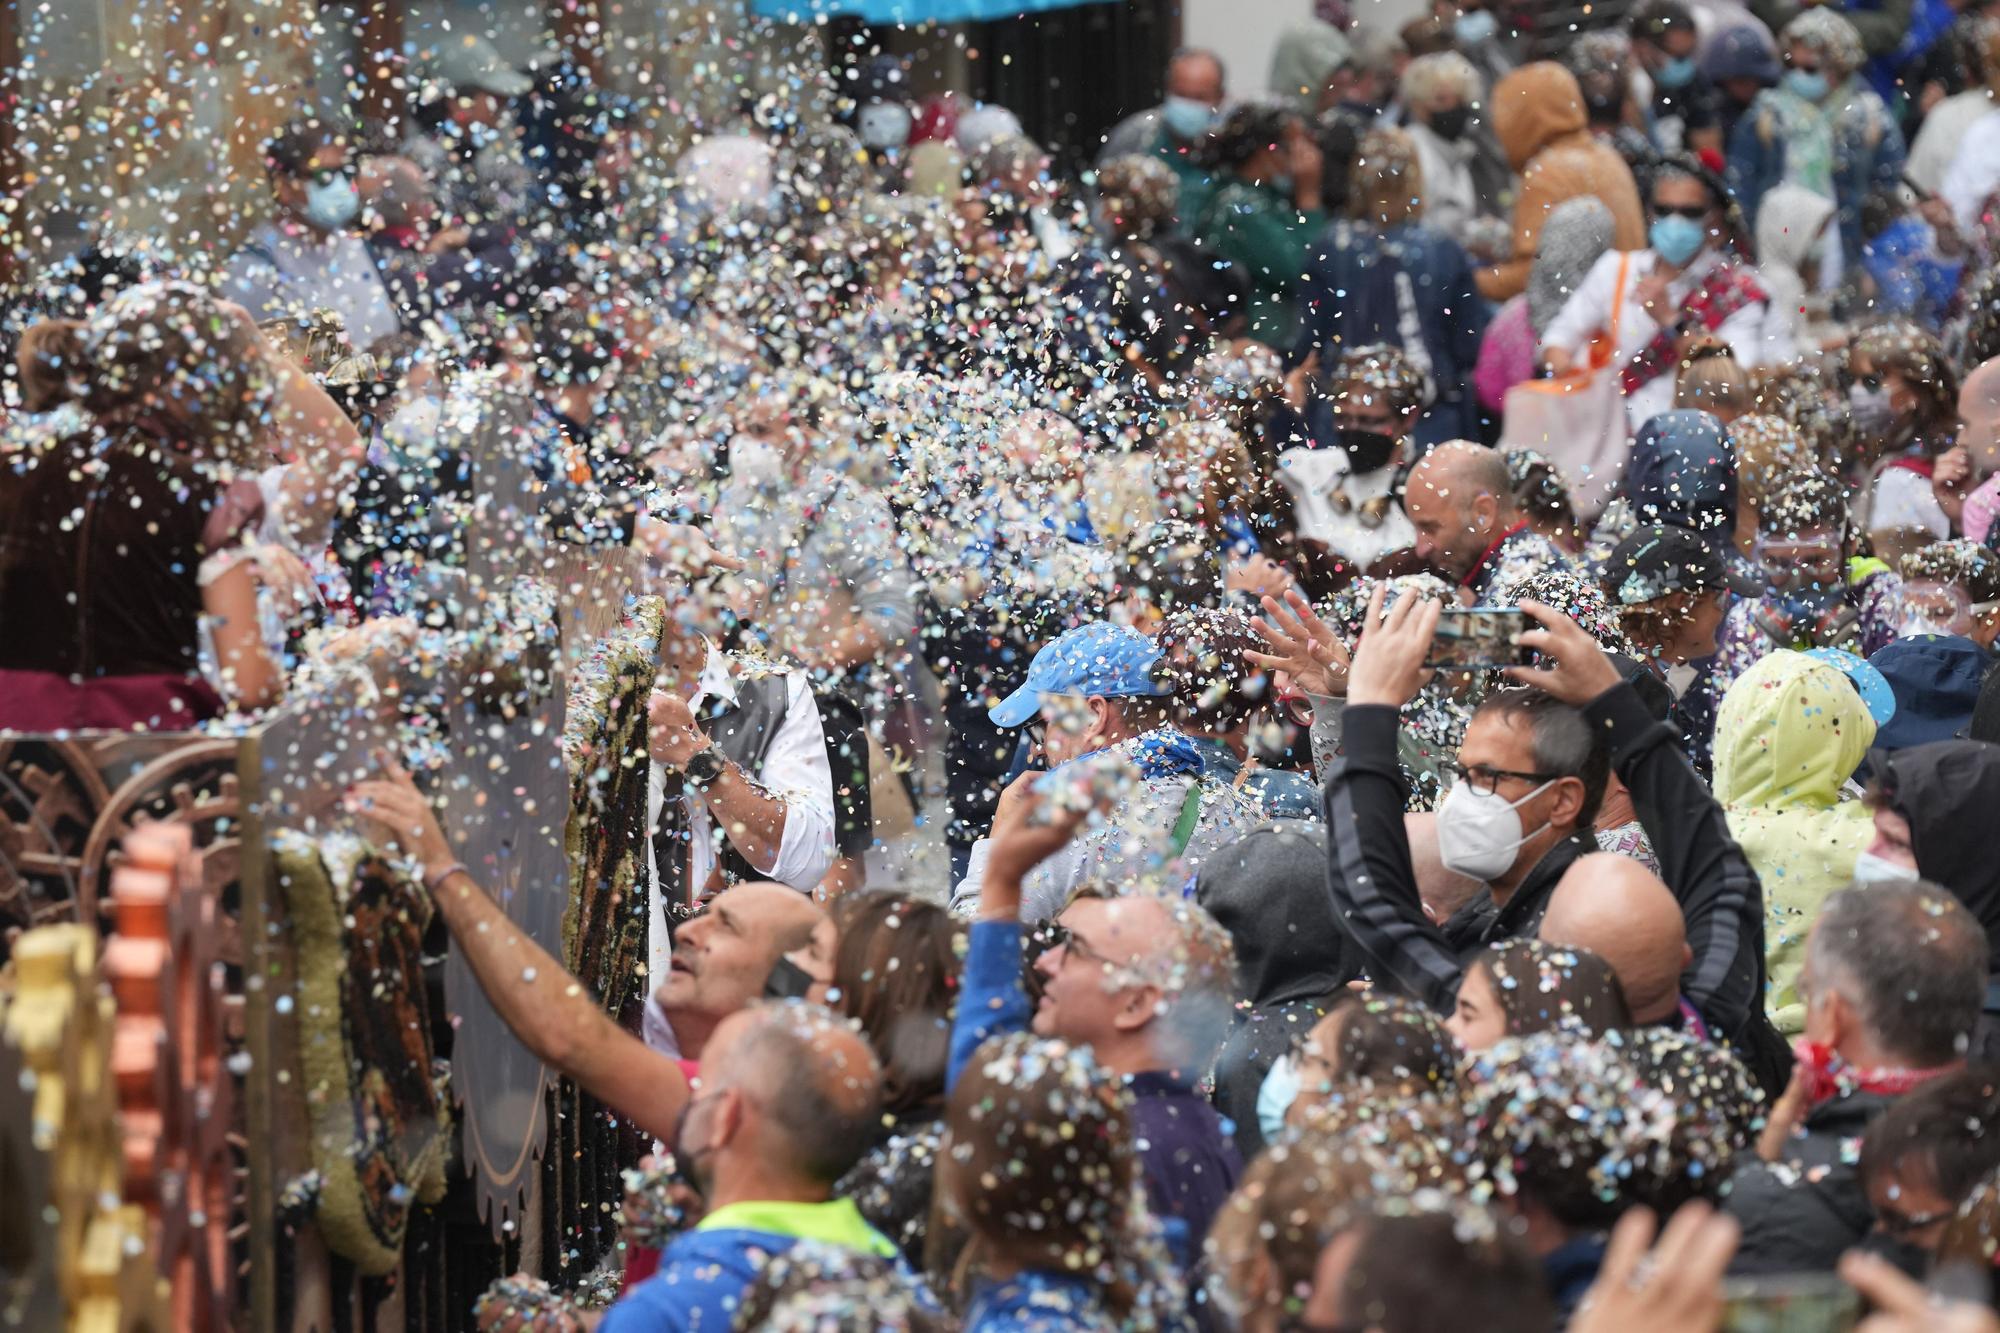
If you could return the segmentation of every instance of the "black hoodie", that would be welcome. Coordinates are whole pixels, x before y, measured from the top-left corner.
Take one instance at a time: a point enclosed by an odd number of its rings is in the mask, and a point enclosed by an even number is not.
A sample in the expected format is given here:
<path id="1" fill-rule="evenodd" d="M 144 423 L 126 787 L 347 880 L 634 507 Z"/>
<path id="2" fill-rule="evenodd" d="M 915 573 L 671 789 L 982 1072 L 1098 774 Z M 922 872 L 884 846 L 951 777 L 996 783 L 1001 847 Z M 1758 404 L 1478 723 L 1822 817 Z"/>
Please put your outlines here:
<path id="1" fill-rule="evenodd" d="M 1239 998 L 1238 1022 L 1224 1044 L 1215 1064 L 1215 1105 L 1233 1124 L 1234 1139 L 1246 1162 L 1265 1146 L 1256 1115 L 1258 1094 L 1272 1064 L 1311 1030 L 1349 981 L 1359 975 L 1358 959 L 1335 922 L 1325 886 L 1326 836 L 1322 824 L 1303 820 L 1275 820 L 1260 825 L 1206 857 L 1197 882 L 1196 899 L 1231 935 L 1236 950 Z"/>
<path id="2" fill-rule="evenodd" d="M 1893 751 L 1874 750 L 1870 757 L 1887 807 L 1907 820 L 1919 875 L 1949 890 L 1977 919 L 1989 938 L 1989 976 L 2000 980 L 2000 858 L 1990 841 L 1991 821 L 2000 810 L 2000 745 L 1970 740 L 1944 740 Z M 1994 984 L 1989 983 L 1986 1011 L 1974 1043 L 1973 1059 L 2000 1057 L 2000 1012 L 1996 1012 Z"/>

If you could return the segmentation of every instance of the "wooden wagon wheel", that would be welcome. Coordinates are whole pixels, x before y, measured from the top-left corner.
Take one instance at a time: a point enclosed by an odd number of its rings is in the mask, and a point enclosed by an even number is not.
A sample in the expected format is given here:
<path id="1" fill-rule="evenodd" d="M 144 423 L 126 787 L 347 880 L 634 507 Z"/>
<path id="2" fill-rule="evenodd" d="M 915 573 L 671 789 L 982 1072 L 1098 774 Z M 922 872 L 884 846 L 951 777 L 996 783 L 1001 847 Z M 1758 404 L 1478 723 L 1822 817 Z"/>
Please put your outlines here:
<path id="1" fill-rule="evenodd" d="M 0 929 L 11 933 L 54 922 L 83 920 L 77 903 L 82 892 L 82 854 L 89 835 L 111 795 L 100 768 L 96 745 L 82 741 L 0 739 Z"/>

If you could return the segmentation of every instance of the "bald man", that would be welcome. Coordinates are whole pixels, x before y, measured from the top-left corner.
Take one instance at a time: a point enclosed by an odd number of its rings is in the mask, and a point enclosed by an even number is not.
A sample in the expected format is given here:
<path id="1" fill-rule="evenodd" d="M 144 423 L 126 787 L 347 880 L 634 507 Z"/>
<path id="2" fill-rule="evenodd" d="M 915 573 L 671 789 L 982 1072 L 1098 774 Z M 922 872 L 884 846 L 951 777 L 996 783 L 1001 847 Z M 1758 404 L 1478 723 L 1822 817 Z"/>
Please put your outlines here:
<path id="1" fill-rule="evenodd" d="M 1957 400 L 1960 423 L 1956 447 L 1939 461 L 1941 474 L 1949 458 L 1953 474 L 1965 473 L 1954 492 L 1950 487 L 1939 497 L 1949 515 L 1954 494 L 1966 494 L 1958 518 L 1963 536 L 1975 542 L 1984 543 L 2000 510 L 2000 358 L 1983 363 L 1966 374 Z"/>
<path id="2" fill-rule="evenodd" d="M 710 1038 L 700 1095 L 690 1102 L 675 1145 L 676 1157 L 701 1190 L 706 1208 L 702 1221 L 665 1246 L 656 1275 L 634 1288 L 605 1315 L 601 1333 L 727 1329 L 744 1293 L 771 1259 L 805 1239 L 882 1259 L 935 1310 L 918 1277 L 905 1268 L 893 1244 L 868 1225 L 851 1200 L 830 1198 L 834 1183 L 856 1163 L 879 1127 L 882 1077 L 872 1050 L 849 1023 L 821 1007 L 797 1002 L 763 1002 L 725 1018 Z"/>
<path id="3" fill-rule="evenodd" d="M 622 1028 L 560 963 L 521 931 L 457 860 L 429 802 L 401 769 L 388 764 L 381 778 L 356 784 L 346 797 L 349 809 L 372 827 L 379 845 L 397 844 L 421 866 L 424 882 L 461 953 L 499 1016 L 530 1051 L 656 1140 L 674 1143 L 695 1068 L 724 1022 L 759 998 L 780 956 L 808 945 L 824 913 L 796 891 L 767 881 L 738 884 L 716 895 L 702 914 L 679 926 L 669 968 L 651 1002 L 661 1027 L 677 1045 L 677 1055 L 654 1049 Z"/>
<path id="4" fill-rule="evenodd" d="M 1552 944 L 1587 949 L 1605 959 L 1618 976 L 1634 1021 L 1641 1025 L 1681 1026 L 1694 1011 L 1681 999 L 1680 978 L 1693 959 L 1680 908 L 1668 886 L 1637 861 L 1617 853 L 1593 853 L 1578 859 L 1557 885 L 1541 924 L 1538 937 Z"/>
<path id="5" fill-rule="evenodd" d="M 1504 454 L 1481 444 L 1453 440 L 1437 446 L 1412 469 L 1404 493 L 1404 507 L 1416 534 L 1416 554 L 1459 584 L 1461 601 L 1468 605 L 1483 603 L 1496 585 L 1552 568 L 1570 568 L 1573 561 L 1545 537 L 1533 530 L 1514 498 Z"/>
<path id="6" fill-rule="evenodd" d="M 1148 1201 L 1162 1224 L 1169 1250 L 1185 1271 L 1199 1258 L 1201 1243 L 1241 1172 L 1241 1160 L 1215 1109 L 1198 1087 L 1230 1027 L 1235 995 L 1235 951 L 1230 937 L 1207 911 L 1190 901 L 1144 892 L 1116 894 L 1110 886 L 1081 888 L 1055 919 L 1063 940 L 1035 961 L 1043 991 L 1032 1008 L 1023 984 L 1021 906 L 1024 879 L 1033 868 L 1062 849 L 1078 831 L 1082 812 L 1034 817 L 1042 798 L 1025 788 L 1004 798 L 989 844 L 951 1040 L 946 1088 L 953 1087 L 982 1044 L 994 1036 L 1025 1030 L 1090 1047 L 1097 1061 L 1128 1088 Z"/>

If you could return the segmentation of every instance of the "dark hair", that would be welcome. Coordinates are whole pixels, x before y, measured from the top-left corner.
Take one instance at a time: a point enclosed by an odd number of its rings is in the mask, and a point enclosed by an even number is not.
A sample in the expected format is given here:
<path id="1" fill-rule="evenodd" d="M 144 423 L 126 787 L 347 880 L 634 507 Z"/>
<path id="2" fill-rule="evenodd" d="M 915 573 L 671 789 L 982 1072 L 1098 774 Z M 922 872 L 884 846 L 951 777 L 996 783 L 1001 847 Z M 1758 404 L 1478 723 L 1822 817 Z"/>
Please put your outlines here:
<path id="1" fill-rule="evenodd" d="M 1987 983 L 1988 942 L 1981 926 L 1947 889 L 1922 881 L 1840 890 L 1825 900 L 1808 942 L 1808 957 L 1816 986 L 1837 988 L 1853 1007 L 1878 1043 L 1910 1068 L 1933 1068 L 1961 1058 L 1982 1009 Z"/>
<path id="2" fill-rule="evenodd" d="M 1560 470 L 1545 455 L 1533 450 L 1518 450 L 1507 453 L 1513 501 L 1518 511 L 1536 523 L 1552 526 L 1568 532 L 1576 531 L 1579 525 L 1572 498 Z"/>
<path id="3" fill-rule="evenodd" d="M 312 160 L 321 148 L 331 144 L 346 144 L 348 139 L 333 127 L 317 119 L 309 117 L 293 121 L 264 143 L 263 153 L 266 170 L 273 175 L 302 177 L 309 173 Z"/>
<path id="4" fill-rule="evenodd" d="M 1299 112 L 1284 103 L 1266 100 L 1245 102 L 1232 107 L 1194 152 L 1200 166 L 1213 173 L 1233 173 L 1263 149 L 1277 145 L 1291 126 L 1300 122 Z"/>
<path id="5" fill-rule="evenodd" d="M 1679 29 L 1691 33 L 1695 32 L 1695 20 L 1691 9 L 1681 0 L 1648 0 L 1633 11 L 1629 24 L 1629 31 L 1632 38 L 1655 42 L 1672 30 Z"/>
<path id="6" fill-rule="evenodd" d="M 970 1061 L 950 1095 L 947 1116 L 953 1150 L 939 1164 L 937 1200 L 954 1204 L 971 1236 L 959 1262 L 961 1279 L 995 1259 L 1003 1267 L 1062 1271 L 1080 1254 L 1096 1251 L 1110 1264 L 1129 1252 L 1140 1168 L 1128 1092 L 1097 1063 L 1086 1048 L 1016 1032 L 987 1041 Z M 1121 1281 L 1093 1281 L 1113 1317 L 1123 1320 L 1139 1293 Z"/>
<path id="7" fill-rule="evenodd" d="M 1466 969 L 1485 968 L 1506 1024 L 1506 1037 L 1553 1030 L 1573 1031 L 1591 1035 L 1632 1027 L 1632 1019 L 1620 981 L 1608 961 L 1587 950 L 1550 944 L 1532 937 L 1505 940 L 1478 953 Z"/>
<path id="8" fill-rule="evenodd" d="M 1213 606 L 1221 602 L 1225 586 L 1220 558 L 1202 529 L 1183 520 L 1162 520 L 1131 536 L 1118 555 L 1120 594 L 1140 593 L 1152 607 L 1165 613 L 1185 608 Z"/>
<path id="9" fill-rule="evenodd" d="M 1838 478 L 1817 470 L 1793 472 L 1770 487 L 1758 509 L 1758 529 L 1761 534 L 1786 535 L 1821 529 L 1832 530 L 1845 544 L 1849 538 L 1850 512 L 1848 492 Z"/>
<path id="10" fill-rule="evenodd" d="M 1580 778 L 1584 789 L 1583 804 L 1576 817 L 1576 827 L 1587 829 L 1593 824 L 1602 802 L 1610 772 L 1610 756 L 1600 731 L 1586 720 L 1582 710 L 1535 688 L 1505 688 L 1487 696 L 1474 712 L 1474 718 L 1491 715 L 1528 728 L 1536 772 Z"/>
<path id="11" fill-rule="evenodd" d="M 1498 1192 L 1534 1202 L 1571 1230 L 1602 1230 L 1637 1203 L 1666 1216 L 1691 1199 L 1715 1196 L 1749 1141 L 1760 1098 L 1740 1060 L 1725 1050 L 1665 1029 L 1638 1029 L 1593 1039 L 1558 1031 L 1503 1041 L 1475 1062 L 1468 1074 L 1467 1113 L 1474 1140 Z"/>
<path id="12" fill-rule="evenodd" d="M 1471 1221 L 1459 1210 L 1413 1212 L 1386 1199 L 1366 1212 L 1350 1230 L 1361 1237 L 1348 1265 L 1339 1308 L 1345 1325 L 1348 1315 L 1379 1333 L 1432 1333 L 1439 1329 L 1477 1327 L 1484 1333 L 1536 1333 L 1550 1327 L 1554 1316 L 1540 1265 L 1513 1230 L 1494 1225 L 1483 1216 Z"/>
<path id="13" fill-rule="evenodd" d="M 963 926 L 941 906 L 887 890 L 846 895 L 831 904 L 830 914 L 837 931 L 829 1003 L 856 1023 L 882 1063 L 883 1112 L 899 1118 L 939 1105 L 943 1099 L 953 1009 L 958 993 Z"/>
<path id="14" fill-rule="evenodd" d="M 2000 1071 L 1990 1067 L 1973 1067 L 1943 1075 L 1898 1098 L 1869 1126 L 1862 1146 L 1859 1171 L 1865 1186 L 1883 1174 L 1913 1163 L 1936 1192 L 1956 1205 L 1963 1202 L 1985 1176 L 2000 1168 Z"/>
<path id="15" fill-rule="evenodd" d="M 1332 1007 L 1325 1021 L 1337 1023 L 1333 1054 L 1336 1061 L 1336 1094 L 1352 1087 L 1369 1087 L 1378 1095 L 1420 1096 L 1429 1093 L 1449 1093 L 1458 1085 L 1458 1050 L 1452 1038 L 1430 1008 L 1395 996 L 1349 996 Z"/>
<path id="16" fill-rule="evenodd" d="M 23 409 L 30 413 L 46 412 L 77 397 L 84 376 L 82 334 L 84 326 L 78 320 L 44 319 L 30 326 L 21 334 L 16 351 Z"/>
<path id="17" fill-rule="evenodd" d="M 1155 673 L 1171 690 L 1177 720 L 1203 731 L 1227 732 L 1247 723 L 1266 703 L 1270 695 L 1270 676 L 1245 657 L 1262 646 L 1246 616 L 1239 612 L 1205 608 L 1191 608 L 1171 614 L 1155 638 L 1161 657 Z"/>

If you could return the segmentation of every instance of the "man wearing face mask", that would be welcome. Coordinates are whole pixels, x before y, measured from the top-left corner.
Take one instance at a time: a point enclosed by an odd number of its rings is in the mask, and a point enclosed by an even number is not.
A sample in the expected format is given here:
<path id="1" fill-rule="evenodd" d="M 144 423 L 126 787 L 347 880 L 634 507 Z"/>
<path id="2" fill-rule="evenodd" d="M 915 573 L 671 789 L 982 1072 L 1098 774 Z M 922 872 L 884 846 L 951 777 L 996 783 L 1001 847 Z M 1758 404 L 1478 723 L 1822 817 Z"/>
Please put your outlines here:
<path id="1" fill-rule="evenodd" d="M 1734 256 L 1735 221 L 1723 183 L 1698 162 L 1684 158 L 1664 165 L 1652 176 L 1648 248 L 1632 255 L 1614 249 L 1603 254 L 1542 335 L 1543 360 L 1559 375 L 1585 362 L 1592 338 L 1608 328 L 1618 329 L 1612 364 L 1620 366 L 1628 417 L 1634 429 L 1673 407 L 1676 376 L 1689 341 L 1698 337 L 1724 341 L 1740 365 L 1753 368 L 1789 355 L 1790 347 L 1771 315 L 1770 301 L 1754 273 Z"/>
<path id="2" fill-rule="evenodd" d="M 1184 48 L 1170 58 L 1165 81 L 1166 95 L 1159 106 L 1134 113 L 1117 123 L 1108 134 L 1095 164 L 1100 168 L 1121 157 L 1142 156 L 1157 158 L 1173 170 L 1178 186 L 1177 218 L 1188 220 L 1197 217 L 1212 188 L 1208 172 L 1196 164 L 1193 151 L 1215 122 L 1226 100 L 1225 69 L 1219 57 L 1206 49 Z"/>
<path id="3" fill-rule="evenodd" d="M 1396 754 L 1399 709 L 1418 691 L 1441 610 L 1435 601 L 1404 597 L 1383 617 L 1378 591 L 1349 671 L 1343 754 L 1327 768 L 1324 791 L 1329 837 L 1329 884 L 1338 914 L 1376 981 L 1449 1013 L 1468 953 L 1501 940 L 1535 935 L 1559 883 L 1592 875 L 1593 823 L 1614 766 L 1653 841 L 1662 876 L 1687 922 L 1688 963 L 1680 984 L 1708 1028 L 1737 1046 L 1767 1088 L 1783 1083 L 1783 1049 L 1763 1013 L 1762 895 L 1756 876 L 1730 835 L 1722 810 L 1690 767 L 1671 728 L 1655 718 L 1636 690 L 1585 631 L 1553 609 L 1527 601 L 1521 607 L 1538 625 L 1521 642 L 1545 655 L 1542 668 L 1510 668 L 1509 677 L 1533 688 L 1497 690 L 1474 713 L 1451 769 L 1457 776 L 1436 814 L 1438 847 L 1445 869 L 1483 881 L 1486 890 L 1440 926 L 1423 913 L 1403 816 L 1409 788 Z"/>
<path id="4" fill-rule="evenodd" d="M 2000 746 L 1969 740 L 1945 740 L 1893 752 L 1871 754 L 1874 777 L 1867 796 L 1874 823 L 1873 839 L 1856 860 L 1854 882 L 1865 888 L 1924 879 L 1947 890 L 1977 919 L 1987 939 L 1987 984 L 1970 1057 L 1986 1063 L 2000 1057 L 2000 857 L 1995 857 L 1983 828 L 2000 805 Z"/>
<path id="5" fill-rule="evenodd" d="M 1077 886 L 1093 878 L 1113 880 L 1147 865 L 1154 855 L 1180 855 L 1192 864 L 1266 817 L 1256 800 L 1206 776 L 1207 763 L 1200 747 L 1168 722 L 1172 687 L 1159 668 L 1159 646 L 1135 630 L 1097 620 L 1066 632 L 1037 652 L 1024 685 L 991 707 L 992 722 L 1013 729 L 1039 721 L 1043 730 L 1040 747 L 1058 783 L 1066 772 L 1083 781 L 1087 773 L 1072 762 L 1109 751 L 1129 761 L 1139 780 L 1104 827 L 1090 830 L 1038 865 L 1025 878 L 1020 916 L 1031 923 L 1055 917 Z M 954 912 L 975 913 L 994 838 L 986 837 L 973 844 L 967 872 L 951 896 Z M 1001 812 L 1019 804 L 1042 774 L 1031 770 L 1017 778 L 1000 797 Z"/>
<path id="6" fill-rule="evenodd" d="M 400 331 L 396 310 L 365 242 L 350 229 L 361 208 L 347 139 L 318 120 L 302 120 L 288 127 L 265 145 L 264 154 L 276 206 L 274 219 L 256 230 L 228 264 L 221 285 L 221 296 L 242 306 L 259 322 L 282 319 L 306 322 L 316 309 L 331 309 L 340 316 L 348 341 L 361 352 Z"/>
<path id="7" fill-rule="evenodd" d="M 1286 449 L 1279 457 L 1279 478 L 1291 494 L 1300 536 L 1325 543 L 1329 550 L 1364 572 L 1384 556 L 1416 545 L 1416 532 L 1395 497 L 1395 479 L 1409 447 L 1406 441 L 1423 410 L 1426 384 L 1399 350 L 1385 344 L 1345 349 L 1327 380 L 1325 396 L 1308 406 L 1308 422 L 1313 428 L 1313 444 Z"/>

